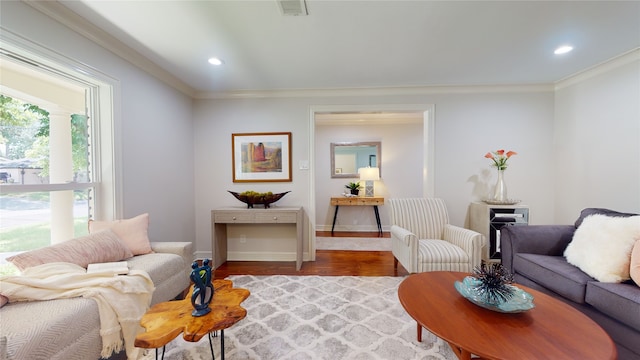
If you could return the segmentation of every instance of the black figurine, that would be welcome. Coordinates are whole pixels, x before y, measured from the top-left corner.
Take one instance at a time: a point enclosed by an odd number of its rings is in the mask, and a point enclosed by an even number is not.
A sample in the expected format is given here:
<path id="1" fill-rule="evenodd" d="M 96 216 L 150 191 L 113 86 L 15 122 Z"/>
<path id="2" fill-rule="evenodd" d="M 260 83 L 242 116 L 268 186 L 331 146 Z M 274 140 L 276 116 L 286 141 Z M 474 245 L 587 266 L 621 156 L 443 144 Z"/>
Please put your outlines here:
<path id="1" fill-rule="evenodd" d="M 203 262 L 203 266 L 199 267 L 197 262 L 192 262 L 192 271 L 190 277 L 194 284 L 194 290 L 191 298 L 191 302 L 194 309 L 191 316 L 198 317 L 208 314 L 211 310 L 209 305 L 213 297 L 214 289 L 211 282 L 212 273 L 209 264 L 210 260 L 206 258 Z"/>

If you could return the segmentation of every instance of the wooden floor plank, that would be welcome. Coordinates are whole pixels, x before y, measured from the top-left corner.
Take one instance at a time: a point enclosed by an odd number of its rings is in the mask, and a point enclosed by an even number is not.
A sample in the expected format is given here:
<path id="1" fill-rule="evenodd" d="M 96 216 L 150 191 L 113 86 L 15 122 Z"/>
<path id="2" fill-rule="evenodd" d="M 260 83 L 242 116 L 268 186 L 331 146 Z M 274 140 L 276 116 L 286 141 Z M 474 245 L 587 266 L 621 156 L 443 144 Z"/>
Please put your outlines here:
<path id="1" fill-rule="evenodd" d="M 248 261 L 227 261 L 215 270 L 215 279 L 222 279 L 230 275 L 314 275 L 337 276 L 403 276 L 409 274 L 399 263 L 397 271 L 393 267 L 393 254 L 388 251 L 352 251 L 330 250 L 316 250 L 316 261 L 304 262 L 300 271 L 295 270 L 295 261 L 284 262 Z M 353 233 L 340 232 L 339 236 L 355 237 L 360 236 Z M 378 233 L 370 233 L 367 237 L 374 236 Z M 321 235 L 319 231 L 317 236 L 329 236 L 331 235 Z"/>

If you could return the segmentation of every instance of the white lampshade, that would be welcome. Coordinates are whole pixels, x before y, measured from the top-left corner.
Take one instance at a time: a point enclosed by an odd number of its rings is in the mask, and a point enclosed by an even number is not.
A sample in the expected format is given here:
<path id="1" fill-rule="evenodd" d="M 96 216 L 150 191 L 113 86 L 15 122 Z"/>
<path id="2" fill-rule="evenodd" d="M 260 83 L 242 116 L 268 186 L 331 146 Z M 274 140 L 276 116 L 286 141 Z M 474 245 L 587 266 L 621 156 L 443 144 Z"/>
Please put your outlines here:
<path id="1" fill-rule="evenodd" d="M 360 168 L 358 169 L 358 173 L 360 177 L 360 180 L 371 180 L 373 181 L 380 180 L 380 175 L 379 168 L 375 167 L 368 167 L 364 168 Z"/>

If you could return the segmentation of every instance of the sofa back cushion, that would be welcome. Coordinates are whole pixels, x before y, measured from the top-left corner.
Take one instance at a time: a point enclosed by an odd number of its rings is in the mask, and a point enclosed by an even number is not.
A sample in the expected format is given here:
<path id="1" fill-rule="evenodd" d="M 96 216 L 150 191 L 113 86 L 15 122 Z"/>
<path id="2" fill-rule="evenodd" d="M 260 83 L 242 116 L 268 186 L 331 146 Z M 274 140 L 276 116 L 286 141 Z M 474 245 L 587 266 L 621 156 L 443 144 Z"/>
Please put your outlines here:
<path id="1" fill-rule="evenodd" d="M 30 267 L 47 263 L 58 262 L 63 262 L 72 263 L 86 268 L 91 263 L 97 263 L 118 261 L 132 257 L 133 254 L 114 232 L 108 230 L 86 236 L 72 239 L 67 241 L 38 249 L 18 254 L 6 259 L 15 265 L 18 269 L 22 271 Z"/>
<path id="2" fill-rule="evenodd" d="M 602 208 L 586 208 L 581 211 L 580 217 L 575 221 L 575 227 L 578 228 L 582 223 L 585 218 L 591 215 L 598 214 L 613 217 L 625 217 L 634 216 L 640 214 L 628 213 L 618 212 L 613 210 Z"/>

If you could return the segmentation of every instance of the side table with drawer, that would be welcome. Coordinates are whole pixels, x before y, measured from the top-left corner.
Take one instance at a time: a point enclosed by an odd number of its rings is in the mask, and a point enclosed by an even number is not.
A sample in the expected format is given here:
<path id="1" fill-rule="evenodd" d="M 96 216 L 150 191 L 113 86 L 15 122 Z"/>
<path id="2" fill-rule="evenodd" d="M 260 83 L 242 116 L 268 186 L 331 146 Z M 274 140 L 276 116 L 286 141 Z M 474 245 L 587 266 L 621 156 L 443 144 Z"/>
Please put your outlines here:
<path id="1" fill-rule="evenodd" d="M 212 255 L 214 262 L 213 266 L 215 269 L 227 261 L 227 224 L 294 224 L 296 227 L 296 270 L 300 270 L 302 265 L 303 251 L 303 241 L 304 215 L 302 207 L 272 207 L 267 209 L 245 208 L 224 208 L 213 210 L 211 215 L 212 223 Z"/>

